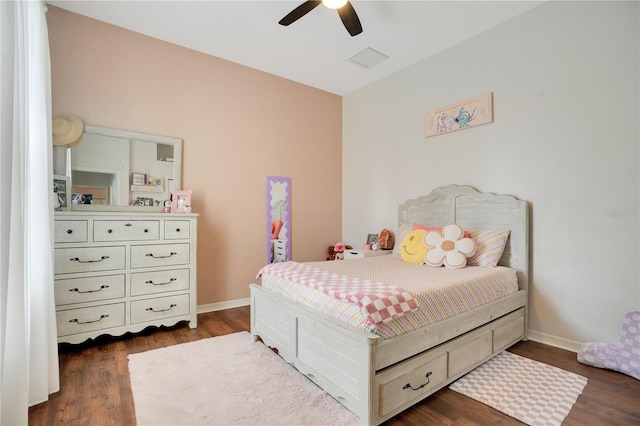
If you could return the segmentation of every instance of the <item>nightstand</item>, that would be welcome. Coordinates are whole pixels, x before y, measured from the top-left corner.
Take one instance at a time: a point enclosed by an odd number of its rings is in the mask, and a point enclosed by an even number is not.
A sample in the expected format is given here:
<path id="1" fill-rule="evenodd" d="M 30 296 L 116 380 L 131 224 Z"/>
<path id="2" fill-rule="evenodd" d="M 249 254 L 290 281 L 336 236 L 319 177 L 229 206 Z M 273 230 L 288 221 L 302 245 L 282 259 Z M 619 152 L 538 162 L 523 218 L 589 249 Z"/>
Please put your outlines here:
<path id="1" fill-rule="evenodd" d="M 356 250 L 353 249 L 349 250 L 344 250 L 344 258 L 345 260 L 371 257 L 384 255 L 388 255 L 392 253 L 392 250 L 381 250 L 371 251 L 373 250 L 366 251 L 362 249 Z"/>

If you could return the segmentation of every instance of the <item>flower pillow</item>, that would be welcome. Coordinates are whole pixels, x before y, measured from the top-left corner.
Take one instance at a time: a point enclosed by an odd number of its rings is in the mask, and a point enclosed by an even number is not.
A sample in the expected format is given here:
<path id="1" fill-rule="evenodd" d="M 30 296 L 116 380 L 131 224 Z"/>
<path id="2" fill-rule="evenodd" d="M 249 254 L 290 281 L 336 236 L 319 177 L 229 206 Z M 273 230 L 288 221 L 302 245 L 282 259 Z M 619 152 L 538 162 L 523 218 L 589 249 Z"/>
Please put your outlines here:
<path id="1" fill-rule="evenodd" d="M 441 234 L 435 230 L 427 233 L 424 238 L 424 242 L 428 248 L 428 250 L 425 255 L 425 263 L 429 266 L 438 267 L 444 265 L 448 268 L 462 268 L 466 266 L 468 258 L 474 254 L 476 250 L 475 244 L 473 239 L 464 237 L 464 232 L 460 226 L 454 224 L 445 226 Z"/>
<path id="2" fill-rule="evenodd" d="M 476 245 L 476 251 L 474 255 L 468 259 L 467 265 L 471 266 L 475 266 L 496 267 L 503 253 L 510 233 L 510 229 L 470 229 L 468 231 L 470 236 L 474 241 Z"/>

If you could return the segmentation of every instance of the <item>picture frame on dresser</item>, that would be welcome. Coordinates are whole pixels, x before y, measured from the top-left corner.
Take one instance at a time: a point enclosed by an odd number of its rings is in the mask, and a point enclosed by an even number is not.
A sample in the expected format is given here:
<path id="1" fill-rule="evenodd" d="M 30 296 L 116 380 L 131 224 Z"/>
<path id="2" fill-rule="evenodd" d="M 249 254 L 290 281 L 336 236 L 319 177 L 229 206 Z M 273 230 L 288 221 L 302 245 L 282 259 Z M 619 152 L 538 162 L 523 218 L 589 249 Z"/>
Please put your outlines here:
<path id="1" fill-rule="evenodd" d="M 69 183 L 70 180 L 69 177 L 62 175 L 53 175 L 53 192 L 57 198 L 58 204 L 54 200 L 54 205 L 59 204 L 59 207 L 56 207 L 55 210 L 69 210 L 69 192 L 70 188 Z"/>
<path id="2" fill-rule="evenodd" d="M 184 213 L 186 212 L 185 208 L 190 208 L 191 204 L 191 198 L 192 190 L 182 190 L 178 191 L 171 191 L 172 209 L 172 213 Z"/>

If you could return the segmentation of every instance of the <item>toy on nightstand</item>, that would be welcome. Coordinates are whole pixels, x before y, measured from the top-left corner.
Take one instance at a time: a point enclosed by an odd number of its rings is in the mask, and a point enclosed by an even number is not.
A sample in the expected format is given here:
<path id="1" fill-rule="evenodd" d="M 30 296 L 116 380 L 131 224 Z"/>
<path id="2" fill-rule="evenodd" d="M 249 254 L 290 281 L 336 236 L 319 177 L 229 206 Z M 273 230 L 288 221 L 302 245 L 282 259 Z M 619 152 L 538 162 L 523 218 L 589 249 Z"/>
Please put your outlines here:
<path id="1" fill-rule="evenodd" d="M 328 247 L 328 255 L 327 260 L 344 260 L 344 251 L 353 249 L 353 247 L 349 245 L 345 245 L 339 241 L 337 244 Z"/>
<path id="2" fill-rule="evenodd" d="M 626 314 L 622 322 L 618 339 L 618 343 L 588 342 L 582 345 L 577 355 L 577 359 L 581 363 L 600 368 L 609 369 L 623 373 L 640 380 L 640 311 L 633 311 Z"/>

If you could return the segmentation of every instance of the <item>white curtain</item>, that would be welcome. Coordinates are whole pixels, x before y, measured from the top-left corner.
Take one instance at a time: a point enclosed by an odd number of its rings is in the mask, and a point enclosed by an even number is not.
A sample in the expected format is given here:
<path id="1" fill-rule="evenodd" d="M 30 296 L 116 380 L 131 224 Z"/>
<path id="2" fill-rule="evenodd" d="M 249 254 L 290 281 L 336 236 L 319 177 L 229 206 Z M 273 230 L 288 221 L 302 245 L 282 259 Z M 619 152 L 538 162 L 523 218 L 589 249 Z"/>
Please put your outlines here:
<path id="1" fill-rule="evenodd" d="M 28 424 L 28 406 L 47 400 L 49 394 L 59 389 L 55 310 L 53 294 L 53 207 L 50 64 L 48 38 L 44 2 L 40 0 L 4 1 L 0 2 L 0 131 L 1 141 L 0 164 L 0 345 L 1 378 L 0 425 Z"/>

